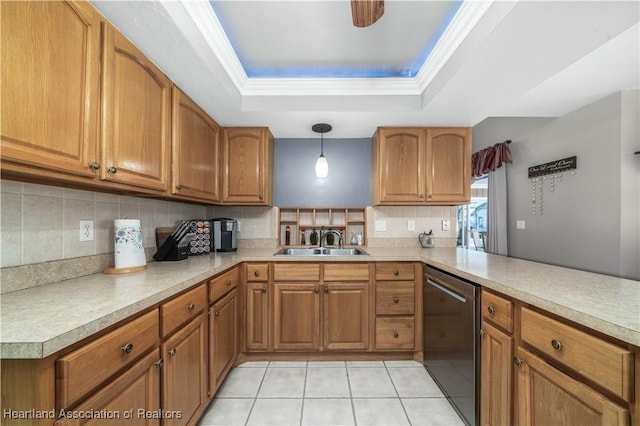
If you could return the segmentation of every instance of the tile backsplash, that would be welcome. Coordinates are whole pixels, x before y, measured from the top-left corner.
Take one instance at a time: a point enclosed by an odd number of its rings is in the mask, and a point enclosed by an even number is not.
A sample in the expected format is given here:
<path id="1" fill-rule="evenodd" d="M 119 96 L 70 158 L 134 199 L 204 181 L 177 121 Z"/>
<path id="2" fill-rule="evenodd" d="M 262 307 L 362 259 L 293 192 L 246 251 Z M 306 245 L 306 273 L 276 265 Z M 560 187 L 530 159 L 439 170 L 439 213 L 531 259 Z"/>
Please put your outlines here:
<path id="1" fill-rule="evenodd" d="M 141 219 L 143 242 L 149 259 L 155 252 L 155 228 L 176 226 L 183 219 L 206 219 L 225 217 L 237 219 L 240 224 L 238 247 L 276 247 L 277 209 L 269 207 L 211 206 L 112 194 L 4 180 L 0 180 L 0 265 L 3 283 L 0 293 L 99 272 L 113 263 L 113 226 L 115 218 Z M 372 247 L 378 246 L 409 247 L 418 246 L 417 236 L 421 231 L 433 229 L 437 247 L 456 247 L 456 207 L 422 207 L 408 206 L 404 207 L 367 207 L 368 237 L 367 244 Z M 80 220 L 94 220 L 94 241 L 79 242 Z M 440 231 L 443 218 L 451 220 L 451 231 Z M 375 221 L 384 221 L 387 227 L 385 232 L 375 230 Z M 407 231 L 408 220 L 415 221 L 415 231 Z"/>

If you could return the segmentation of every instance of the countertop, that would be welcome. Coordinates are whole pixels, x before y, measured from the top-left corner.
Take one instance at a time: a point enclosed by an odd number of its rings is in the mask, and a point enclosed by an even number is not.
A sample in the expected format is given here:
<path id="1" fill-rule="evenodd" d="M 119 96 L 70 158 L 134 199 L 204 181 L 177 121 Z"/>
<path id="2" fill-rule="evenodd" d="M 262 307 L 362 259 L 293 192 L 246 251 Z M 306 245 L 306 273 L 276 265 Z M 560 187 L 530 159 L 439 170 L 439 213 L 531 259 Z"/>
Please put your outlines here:
<path id="1" fill-rule="evenodd" d="M 448 248 L 365 248 L 370 256 L 320 257 L 297 257 L 273 256 L 275 248 L 261 249 L 240 249 L 234 253 L 221 253 L 191 258 L 178 262 L 150 262 L 145 271 L 124 275 L 110 275 L 96 274 L 10 293 L 3 294 L 0 306 L 0 346 L 2 358 L 44 358 L 233 266 L 243 261 L 314 261 L 333 262 L 356 261 L 420 261 L 561 316 L 636 346 L 640 347 L 640 282 L 566 268 L 468 250 Z"/>

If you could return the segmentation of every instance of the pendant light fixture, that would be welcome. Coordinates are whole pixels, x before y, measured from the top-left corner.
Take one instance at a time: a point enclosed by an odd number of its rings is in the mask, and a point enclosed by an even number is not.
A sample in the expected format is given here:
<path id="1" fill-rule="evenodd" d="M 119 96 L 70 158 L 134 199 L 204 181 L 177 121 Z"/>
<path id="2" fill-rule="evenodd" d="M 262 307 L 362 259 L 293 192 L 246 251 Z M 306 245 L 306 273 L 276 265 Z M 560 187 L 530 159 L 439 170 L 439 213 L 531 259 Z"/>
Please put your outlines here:
<path id="1" fill-rule="evenodd" d="M 320 178 L 324 178 L 328 176 L 328 162 L 326 158 L 323 153 L 323 135 L 328 132 L 332 130 L 332 126 L 328 124 L 323 123 L 313 124 L 312 129 L 313 131 L 321 134 L 321 153 L 316 162 L 315 166 L 315 170 L 316 176 Z"/>

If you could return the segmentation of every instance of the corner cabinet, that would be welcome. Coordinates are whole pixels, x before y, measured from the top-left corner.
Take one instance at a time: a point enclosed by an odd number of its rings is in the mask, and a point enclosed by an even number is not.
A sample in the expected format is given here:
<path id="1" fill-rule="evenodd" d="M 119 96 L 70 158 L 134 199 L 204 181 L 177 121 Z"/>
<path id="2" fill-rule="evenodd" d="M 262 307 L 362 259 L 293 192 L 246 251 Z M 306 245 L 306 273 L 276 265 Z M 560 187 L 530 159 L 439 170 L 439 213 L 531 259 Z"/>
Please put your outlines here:
<path id="1" fill-rule="evenodd" d="M 373 205 L 455 205 L 470 202 L 471 150 L 471 128 L 404 128 L 380 127 L 372 137 L 372 187 Z"/>
<path id="2" fill-rule="evenodd" d="M 236 128 L 223 128 L 222 149 L 222 204 L 245 205 L 261 205 L 270 206 L 273 202 L 273 174 L 274 138 L 268 128 Z"/>
<path id="3" fill-rule="evenodd" d="M 215 203 L 219 201 L 219 150 L 220 126 L 212 119 L 196 104 L 179 89 L 174 86 L 172 92 L 172 178 L 171 193 L 176 197 Z"/>
<path id="4" fill-rule="evenodd" d="M 2 69 L 0 87 L 1 96 L 0 141 L 3 175 L 8 172 L 31 176 L 44 176 L 75 182 L 96 180 L 98 167 L 97 136 L 99 106 L 100 22 L 101 16 L 86 2 L 15 2 L 1 1 L 0 6 L 1 25 L 0 44 Z"/>
<path id="5" fill-rule="evenodd" d="M 101 134 L 102 156 L 100 171 L 102 179 L 111 182 L 135 186 L 140 191 L 165 192 L 168 186 L 170 165 L 171 81 L 139 50 L 110 24 L 103 22 L 102 100 L 102 115 Z"/>

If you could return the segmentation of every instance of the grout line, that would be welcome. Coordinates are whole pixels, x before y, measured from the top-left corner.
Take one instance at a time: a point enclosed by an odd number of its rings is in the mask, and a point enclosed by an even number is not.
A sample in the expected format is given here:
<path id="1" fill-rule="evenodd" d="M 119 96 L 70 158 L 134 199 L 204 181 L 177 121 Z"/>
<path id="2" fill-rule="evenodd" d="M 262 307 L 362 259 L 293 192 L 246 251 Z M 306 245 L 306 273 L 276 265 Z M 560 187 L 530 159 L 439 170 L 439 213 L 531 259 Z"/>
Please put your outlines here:
<path id="1" fill-rule="evenodd" d="M 260 381 L 260 384 L 257 391 L 250 408 L 249 412 L 245 421 L 245 426 L 248 425 L 248 422 L 250 418 L 258 398 L 258 395 L 262 386 L 270 364 L 270 361 L 265 368 L 263 375 Z"/>
<path id="2" fill-rule="evenodd" d="M 401 406 L 407 421 L 410 426 L 412 424 L 405 407 L 401 397 L 400 396 L 395 383 L 389 369 L 388 365 L 384 362 L 384 366 L 387 373 L 389 377 L 396 394 Z"/>

